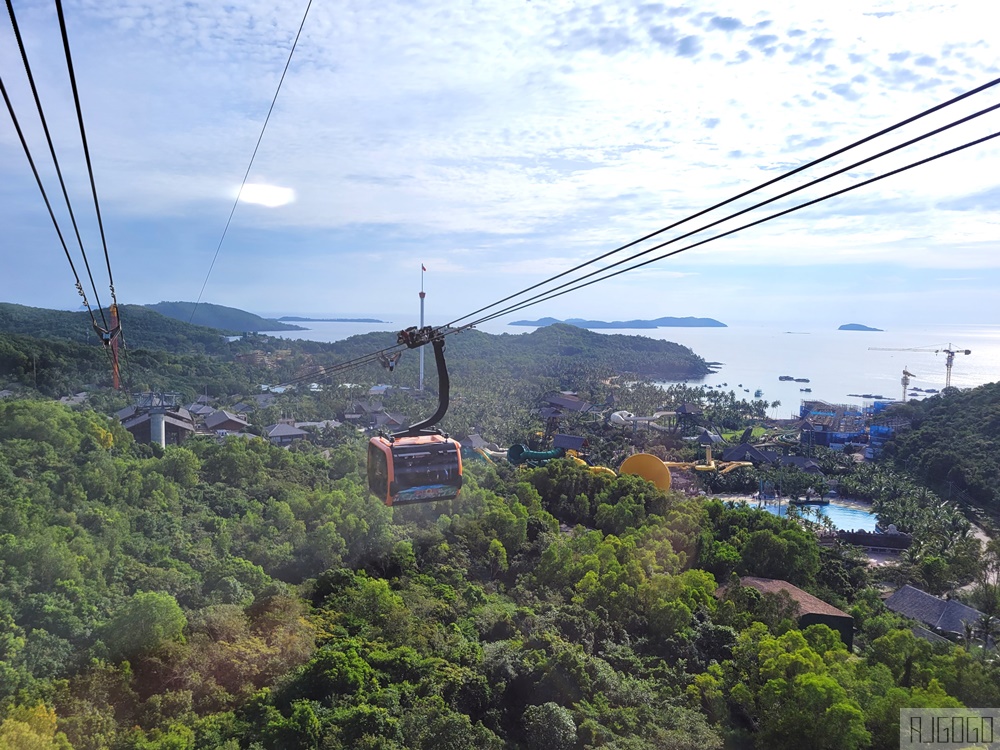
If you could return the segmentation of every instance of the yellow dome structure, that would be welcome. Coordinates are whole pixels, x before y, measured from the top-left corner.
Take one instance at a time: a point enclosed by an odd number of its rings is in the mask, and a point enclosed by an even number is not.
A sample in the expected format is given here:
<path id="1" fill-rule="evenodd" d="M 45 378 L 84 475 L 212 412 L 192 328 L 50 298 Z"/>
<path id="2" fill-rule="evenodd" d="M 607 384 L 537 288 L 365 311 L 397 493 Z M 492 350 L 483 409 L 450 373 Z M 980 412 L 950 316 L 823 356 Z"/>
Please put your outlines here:
<path id="1" fill-rule="evenodd" d="M 671 474 L 669 469 L 663 461 L 654 455 L 646 453 L 637 453 L 627 458 L 621 465 L 619 471 L 620 475 L 631 474 L 639 476 L 654 484 L 659 490 L 669 491 L 671 484 Z"/>

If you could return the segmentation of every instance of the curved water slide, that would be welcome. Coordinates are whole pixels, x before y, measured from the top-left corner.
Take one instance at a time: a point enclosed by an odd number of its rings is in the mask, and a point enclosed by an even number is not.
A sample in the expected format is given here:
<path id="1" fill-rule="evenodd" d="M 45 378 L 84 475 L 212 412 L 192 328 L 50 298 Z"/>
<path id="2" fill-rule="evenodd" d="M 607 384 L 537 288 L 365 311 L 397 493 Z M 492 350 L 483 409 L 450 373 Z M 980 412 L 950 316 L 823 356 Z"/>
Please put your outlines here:
<path id="1" fill-rule="evenodd" d="M 619 469 L 619 473 L 637 475 L 649 481 L 659 488 L 665 491 L 670 489 L 672 479 L 671 470 L 692 470 L 700 472 L 717 472 L 722 475 L 740 468 L 754 466 L 751 462 L 742 461 L 724 462 L 717 462 L 712 458 L 710 448 L 706 445 L 706 457 L 704 462 L 671 462 L 663 461 L 652 454 L 638 453 L 631 456 L 624 461 Z"/>
<path id="2" fill-rule="evenodd" d="M 609 417 L 609 421 L 612 425 L 619 426 L 624 426 L 631 425 L 635 430 L 639 427 L 647 427 L 654 430 L 662 432 L 669 432 L 673 430 L 669 427 L 665 427 L 661 425 L 655 424 L 655 420 L 665 417 L 676 418 L 677 414 L 673 411 L 658 411 L 649 416 L 637 416 L 630 412 L 622 410 L 611 413 Z"/>

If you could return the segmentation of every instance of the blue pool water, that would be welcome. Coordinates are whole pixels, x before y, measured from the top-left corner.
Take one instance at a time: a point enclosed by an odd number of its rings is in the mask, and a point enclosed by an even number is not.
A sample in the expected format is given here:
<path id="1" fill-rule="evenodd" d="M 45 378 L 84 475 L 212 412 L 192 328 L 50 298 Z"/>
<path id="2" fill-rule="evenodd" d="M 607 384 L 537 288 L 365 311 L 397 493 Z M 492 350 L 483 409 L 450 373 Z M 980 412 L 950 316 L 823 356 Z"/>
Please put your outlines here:
<path id="1" fill-rule="evenodd" d="M 858 530 L 875 531 L 877 517 L 871 512 L 832 501 L 829 505 L 815 505 L 799 506 L 800 510 L 807 509 L 810 514 L 815 511 L 830 518 L 837 529 L 848 530 Z M 773 503 L 766 503 L 763 507 L 766 511 L 782 516 L 786 516 L 788 504 L 784 502 L 779 506 Z"/>

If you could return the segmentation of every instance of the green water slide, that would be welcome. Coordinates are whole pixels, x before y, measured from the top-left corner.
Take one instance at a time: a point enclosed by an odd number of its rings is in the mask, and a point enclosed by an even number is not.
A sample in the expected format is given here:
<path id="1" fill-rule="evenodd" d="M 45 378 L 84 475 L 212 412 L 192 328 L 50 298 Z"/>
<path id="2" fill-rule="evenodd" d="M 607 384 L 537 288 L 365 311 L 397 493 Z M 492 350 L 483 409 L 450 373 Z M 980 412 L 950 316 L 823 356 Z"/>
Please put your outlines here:
<path id="1" fill-rule="evenodd" d="M 564 457 L 566 453 L 565 449 L 561 448 L 557 448 L 546 451 L 536 451 L 530 450 L 527 446 L 520 444 L 511 445 L 507 452 L 507 458 L 510 463 L 517 465 L 526 463 L 533 464 Z"/>

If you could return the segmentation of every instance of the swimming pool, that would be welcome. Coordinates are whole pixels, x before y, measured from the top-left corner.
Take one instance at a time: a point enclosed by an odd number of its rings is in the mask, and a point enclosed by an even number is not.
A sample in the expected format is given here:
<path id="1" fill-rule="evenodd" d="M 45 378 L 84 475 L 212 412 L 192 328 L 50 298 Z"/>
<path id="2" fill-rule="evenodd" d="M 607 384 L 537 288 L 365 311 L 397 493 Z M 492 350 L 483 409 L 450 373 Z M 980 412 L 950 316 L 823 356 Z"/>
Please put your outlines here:
<path id="1" fill-rule="evenodd" d="M 817 509 L 821 515 L 829 517 L 836 529 L 875 531 L 877 519 L 876 515 L 868 510 L 841 503 L 833 499 L 828 505 L 815 505 L 799 506 L 800 509 L 806 509 L 810 514 Z M 787 515 L 788 502 L 783 502 L 780 506 L 774 503 L 765 503 L 762 507 L 769 512 L 781 516 Z"/>

